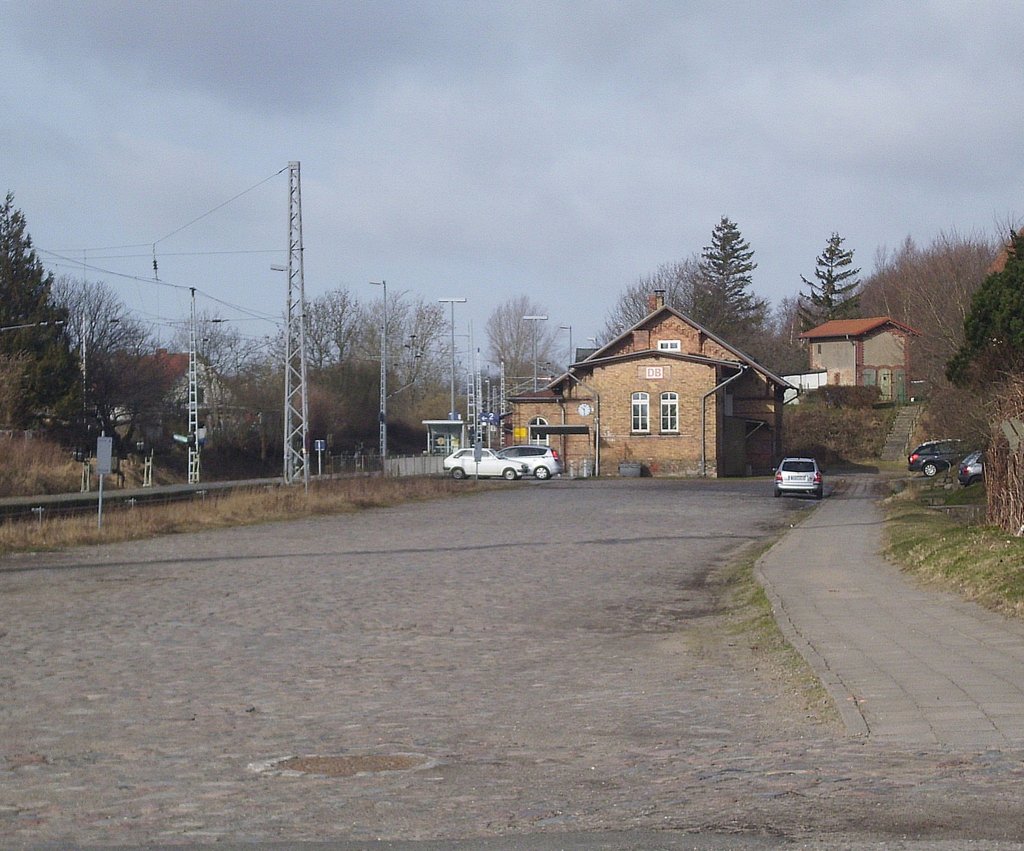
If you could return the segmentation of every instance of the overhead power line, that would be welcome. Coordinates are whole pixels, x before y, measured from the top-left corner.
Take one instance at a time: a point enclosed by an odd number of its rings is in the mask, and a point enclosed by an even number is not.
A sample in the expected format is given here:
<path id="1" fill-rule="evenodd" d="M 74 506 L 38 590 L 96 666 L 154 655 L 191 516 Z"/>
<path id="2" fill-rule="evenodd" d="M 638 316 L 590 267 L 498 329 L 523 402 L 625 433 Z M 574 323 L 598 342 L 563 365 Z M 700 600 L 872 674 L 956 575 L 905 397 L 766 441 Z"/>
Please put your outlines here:
<path id="1" fill-rule="evenodd" d="M 151 284 L 181 291 L 194 291 L 205 298 L 254 318 L 278 323 L 281 317 L 274 316 L 223 300 L 208 293 L 199 288 L 132 274 L 119 272 L 91 264 L 84 264 L 72 258 L 44 249 L 36 249 L 41 253 L 61 260 L 68 264 L 70 268 L 80 269 L 84 268 L 96 273 L 125 279 L 147 284 Z"/>

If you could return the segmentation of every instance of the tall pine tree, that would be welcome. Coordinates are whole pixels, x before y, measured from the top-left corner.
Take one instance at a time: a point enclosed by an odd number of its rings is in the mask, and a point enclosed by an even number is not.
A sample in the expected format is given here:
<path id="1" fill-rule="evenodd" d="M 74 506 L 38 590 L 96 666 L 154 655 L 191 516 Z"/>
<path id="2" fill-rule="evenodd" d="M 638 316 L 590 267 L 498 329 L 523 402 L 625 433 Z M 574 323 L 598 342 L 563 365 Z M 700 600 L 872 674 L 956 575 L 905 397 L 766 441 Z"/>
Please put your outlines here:
<path id="1" fill-rule="evenodd" d="M 753 251 L 734 222 L 723 216 L 712 232 L 711 244 L 704 247 L 699 264 L 699 284 L 695 289 L 690 317 L 734 345 L 743 346 L 763 323 L 768 305 L 766 300 L 757 298 L 750 290 L 752 283 L 752 272 L 758 266 L 753 261 Z"/>
<path id="2" fill-rule="evenodd" d="M 947 365 L 946 375 L 950 382 L 966 387 L 974 378 L 982 385 L 1024 373 L 1024 232 L 1011 232 L 1003 268 L 992 272 L 973 296 L 970 310 L 964 320 L 964 341 Z"/>
<path id="3" fill-rule="evenodd" d="M 23 363 L 20 399 L 10 414 L 13 426 L 26 427 L 53 418 L 66 418 L 74 412 L 78 385 L 77 360 L 71 351 L 63 327 L 68 315 L 55 305 L 51 297 L 53 275 L 45 271 L 34 250 L 23 214 L 13 207 L 13 194 L 8 193 L 0 211 L 0 328 L 8 329 L 0 332 L 0 354 Z"/>
<path id="4" fill-rule="evenodd" d="M 808 330 L 830 320 L 856 318 L 860 315 L 859 304 L 859 268 L 851 268 L 853 261 L 853 250 L 843 248 L 844 238 L 834 231 L 829 239 L 823 252 L 817 257 L 814 282 L 801 275 L 801 279 L 808 289 L 807 293 L 801 293 L 799 313 L 803 330 Z"/>

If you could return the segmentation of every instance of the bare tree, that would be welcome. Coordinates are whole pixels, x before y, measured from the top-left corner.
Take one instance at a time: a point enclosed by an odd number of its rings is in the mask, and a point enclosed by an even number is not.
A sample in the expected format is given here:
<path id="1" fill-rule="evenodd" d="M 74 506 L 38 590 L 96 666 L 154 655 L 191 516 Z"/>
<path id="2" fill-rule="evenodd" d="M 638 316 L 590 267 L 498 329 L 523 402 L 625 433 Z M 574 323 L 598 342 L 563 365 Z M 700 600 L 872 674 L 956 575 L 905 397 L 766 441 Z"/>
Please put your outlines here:
<path id="1" fill-rule="evenodd" d="M 801 327 L 800 306 L 799 297 L 789 297 L 782 300 L 779 304 L 766 318 L 760 334 L 748 340 L 745 353 L 767 368 L 779 375 L 784 375 L 805 372 L 808 367 L 808 358 L 806 350 L 799 337 Z"/>
<path id="2" fill-rule="evenodd" d="M 615 305 L 608 313 L 602 333 L 602 342 L 608 342 L 640 321 L 651 312 L 650 300 L 655 291 L 664 291 L 665 304 L 688 316 L 693 307 L 695 288 L 699 280 L 699 264 L 696 256 L 681 261 L 664 264 L 653 273 L 643 277 L 623 291 Z"/>
<path id="3" fill-rule="evenodd" d="M 370 320 L 367 310 L 348 289 L 338 288 L 310 301 L 306 308 L 307 324 L 306 335 L 308 364 L 311 369 L 322 369 L 339 363 L 351 356 L 361 337 L 365 337 Z"/>
<path id="4" fill-rule="evenodd" d="M 91 282 L 62 277 L 55 282 L 54 298 L 68 313 L 67 333 L 83 364 L 82 377 L 83 412 L 87 423 L 96 426 L 119 441 L 131 444 L 142 417 L 156 417 L 171 404 L 170 393 L 176 378 L 168 358 L 156 350 L 156 342 L 145 325 L 133 318 L 111 288 L 103 282 Z"/>
<path id="5" fill-rule="evenodd" d="M 563 359 L 556 354 L 559 332 L 558 323 L 551 320 L 523 320 L 527 316 L 546 316 L 546 309 L 523 294 L 503 302 L 492 312 L 486 323 L 489 357 L 494 364 L 505 364 L 506 375 L 513 384 L 522 383 L 534 374 L 535 365 L 556 364 L 559 369 Z M 541 367 L 541 372 L 550 372 L 545 367 Z"/>
<path id="6" fill-rule="evenodd" d="M 446 406 L 438 403 L 447 384 L 446 335 L 447 326 L 442 308 L 435 303 L 412 297 L 405 291 L 388 290 L 386 310 L 381 289 L 379 298 L 363 303 L 348 290 L 338 289 L 315 300 L 308 309 L 311 327 L 306 339 L 310 350 L 310 418 L 312 430 L 332 437 L 337 446 L 373 445 L 376 439 L 380 393 L 381 336 L 387 319 L 387 370 L 388 414 L 392 446 L 401 450 L 402 435 L 415 431 L 421 420 L 433 417 Z"/>
<path id="7" fill-rule="evenodd" d="M 886 315 L 905 323 L 922 334 L 913 343 L 914 376 L 936 385 L 944 382 L 945 364 L 963 341 L 964 320 L 969 312 L 973 295 L 984 280 L 996 256 L 997 247 L 987 238 L 962 236 L 954 232 L 941 234 L 926 248 L 920 248 L 909 238 L 894 252 L 879 252 L 874 273 L 864 282 L 861 299 L 863 315 Z"/>

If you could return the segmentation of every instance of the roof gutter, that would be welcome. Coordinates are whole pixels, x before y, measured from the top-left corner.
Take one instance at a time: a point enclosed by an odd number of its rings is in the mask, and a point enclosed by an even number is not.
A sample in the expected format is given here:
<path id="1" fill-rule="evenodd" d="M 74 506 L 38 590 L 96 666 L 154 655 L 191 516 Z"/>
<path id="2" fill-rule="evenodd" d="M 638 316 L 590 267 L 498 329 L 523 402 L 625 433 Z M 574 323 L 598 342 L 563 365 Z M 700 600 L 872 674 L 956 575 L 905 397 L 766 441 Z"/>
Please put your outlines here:
<path id="1" fill-rule="evenodd" d="M 748 368 L 747 364 L 739 364 L 739 372 L 723 381 L 714 387 L 702 396 L 701 405 L 701 476 L 706 478 L 706 403 L 707 399 L 732 382 L 743 376 Z"/>

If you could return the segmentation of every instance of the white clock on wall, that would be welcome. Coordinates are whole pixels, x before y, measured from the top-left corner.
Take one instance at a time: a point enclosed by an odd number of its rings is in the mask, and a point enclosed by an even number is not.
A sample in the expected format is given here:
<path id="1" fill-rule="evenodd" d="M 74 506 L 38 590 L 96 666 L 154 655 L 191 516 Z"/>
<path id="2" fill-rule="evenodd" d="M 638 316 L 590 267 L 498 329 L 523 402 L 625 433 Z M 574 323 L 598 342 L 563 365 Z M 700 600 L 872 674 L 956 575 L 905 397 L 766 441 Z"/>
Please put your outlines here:
<path id="1" fill-rule="evenodd" d="M 580 415 L 585 417 L 590 416 L 593 411 L 593 409 L 591 405 L 585 402 L 583 402 L 578 406 L 577 410 Z"/>

